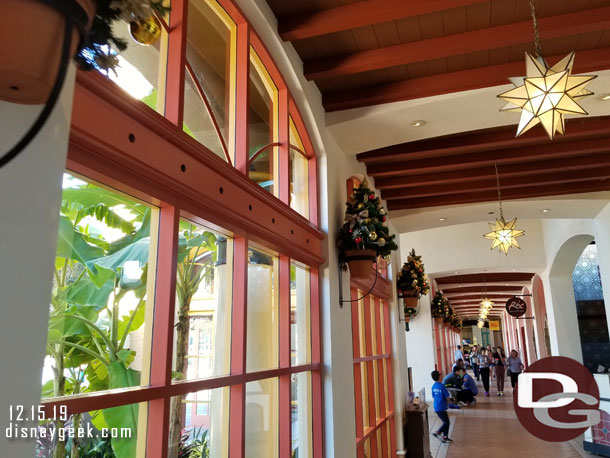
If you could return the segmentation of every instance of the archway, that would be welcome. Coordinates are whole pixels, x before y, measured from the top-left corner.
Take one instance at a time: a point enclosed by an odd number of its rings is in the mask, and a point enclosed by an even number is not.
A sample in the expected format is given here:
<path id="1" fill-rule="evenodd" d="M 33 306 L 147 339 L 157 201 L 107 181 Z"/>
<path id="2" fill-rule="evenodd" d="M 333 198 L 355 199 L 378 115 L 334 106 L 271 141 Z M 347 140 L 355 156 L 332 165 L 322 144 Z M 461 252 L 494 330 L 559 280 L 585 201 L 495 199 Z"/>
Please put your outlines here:
<path id="1" fill-rule="evenodd" d="M 549 287 L 552 306 L 549 310 L 549 327 L 551 331 L 551 344 L 554 354 L 569 357 L 582 363 L 582 349 L 579 332 L 575 298 L 572 280 L 573 270 L 585 247 L 593 241 L 593 235 L 581 234 L 568 239 L 561 247 L 555 257 L 549 275 Z"/>
<path id="2" fill-rule="evenodd" d="M 600 275 L 596 244 L 593 242 L 585 247 L 574 268 L 572 276 L 580 339 L 582 350 L 583 364 L 593 373 L 604 371 L 610 367 L 610 343 L 603 290 Z"/>

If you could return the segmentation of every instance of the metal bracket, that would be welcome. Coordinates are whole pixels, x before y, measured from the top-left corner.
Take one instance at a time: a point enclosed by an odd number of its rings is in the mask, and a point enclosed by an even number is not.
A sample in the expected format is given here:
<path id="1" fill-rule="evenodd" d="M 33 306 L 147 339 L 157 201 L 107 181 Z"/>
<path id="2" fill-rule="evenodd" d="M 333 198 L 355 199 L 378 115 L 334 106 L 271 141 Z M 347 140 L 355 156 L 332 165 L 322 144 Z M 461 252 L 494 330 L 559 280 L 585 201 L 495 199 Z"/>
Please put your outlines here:
<path id="1" fill-rule="evenodd" d="M 376 283 L 379 273 L 378 265 L 376 264 L 375 270 L 376 276 L 375 274 L 375 279 L 371 287 L 368 292 L 361 297 L 357 299 L 351 300 L 343 300 L 343 293 L 342 276 L 344 267 L 346 264 L 340 261 L 339 264 L 340 267 L 339 272 L 339 304 L 342 309 L 344 303 L 348 303 L 357 302 L 361 300 L 370 295 L 375 287 Z"/>

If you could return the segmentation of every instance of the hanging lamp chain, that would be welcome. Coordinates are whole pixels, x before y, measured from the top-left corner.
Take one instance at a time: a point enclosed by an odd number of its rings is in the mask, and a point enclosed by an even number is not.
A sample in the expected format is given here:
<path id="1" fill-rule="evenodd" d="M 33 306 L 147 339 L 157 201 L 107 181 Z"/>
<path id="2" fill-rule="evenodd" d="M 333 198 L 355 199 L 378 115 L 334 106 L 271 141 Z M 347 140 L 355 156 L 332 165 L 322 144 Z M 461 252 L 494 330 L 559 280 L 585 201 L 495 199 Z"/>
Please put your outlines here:
<path id="1" fill-rule="evenodd" d="M 534 32 L 535 38 L 535 47 L 536 57 L 542 57 L 542 50 L 541 46 L 539 30 L 537 17 L 536 8 L 534 0 L 530 0 L 531 16 L 532 14 Z"/>
<path id="2" fill-rule="evenodd" d="M 501 196 L 500 184 L 497 164 L 498 163 L 494 164 L 496 177 L 497 187 L 498 198 L 500 209 L 500 215 L 502 220 L 504 220 L 503 214 L 503 210 Z"/>

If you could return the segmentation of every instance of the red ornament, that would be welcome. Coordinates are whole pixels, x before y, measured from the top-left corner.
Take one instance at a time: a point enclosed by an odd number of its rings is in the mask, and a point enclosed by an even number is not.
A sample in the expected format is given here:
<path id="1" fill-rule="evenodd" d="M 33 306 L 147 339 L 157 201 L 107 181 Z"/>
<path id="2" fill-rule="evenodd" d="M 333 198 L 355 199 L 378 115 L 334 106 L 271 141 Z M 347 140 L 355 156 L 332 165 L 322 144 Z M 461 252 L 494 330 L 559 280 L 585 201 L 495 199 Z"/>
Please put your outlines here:
<path id="1" fill-rule="evenodd" d="M 383 216 L 382 219 L 383 222 L 386 222 L 386 216 Z"/>
<path id="2" fill-rule="evenodd" d="M 369 194 L 368 198 L 372 201 L 375 200 L 376 197 L 375 194 Z"/>
<path id="3" fill-rule="evenodd" d="M 358 244 L 361 243 L 362 239 L 361 237 L 357 237 L 353 240 Z"/>

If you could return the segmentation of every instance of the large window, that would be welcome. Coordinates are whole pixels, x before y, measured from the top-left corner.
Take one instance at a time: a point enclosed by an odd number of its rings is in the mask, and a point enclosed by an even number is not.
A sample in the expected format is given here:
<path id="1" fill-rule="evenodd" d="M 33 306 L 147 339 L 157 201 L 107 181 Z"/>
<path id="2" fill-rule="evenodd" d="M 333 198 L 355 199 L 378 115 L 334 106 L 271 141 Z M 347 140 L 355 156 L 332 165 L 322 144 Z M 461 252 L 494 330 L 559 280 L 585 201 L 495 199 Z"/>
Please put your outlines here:
<path id="1" fill-rule="evenodd" d="M 96 82 L 76 96 L 75 113 L 95 102 L 106 115 L 99 117 L 76 116 L 63 190 L 54 281 L 49 303 L 49 332 L 40 390 L 46 417 L 38 426 L 49 431 L 91 427 L 96 432 L 118 430 L 118 436 L 38 441 L 37 457 L 175 458 L 322 457 L 322 417 L 318 271 L 323 233 L 293 211 L 317 223 L 315 174 L 309 175 L 315 157 L 302 122 L 280 75 L 258 39 L 237 8 L 229 0 L 171 0 L 171 14 L 160 23 L 163 29 L 159 43 L 134 49 L 126 57 L 150 83 L 140 98 L 158 113 L 122 96 L 113 83 Z"/>

